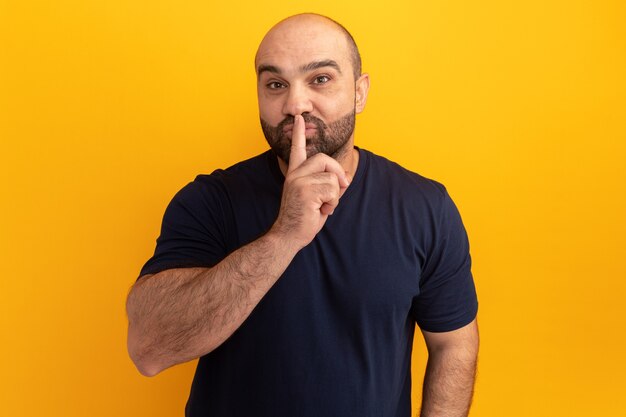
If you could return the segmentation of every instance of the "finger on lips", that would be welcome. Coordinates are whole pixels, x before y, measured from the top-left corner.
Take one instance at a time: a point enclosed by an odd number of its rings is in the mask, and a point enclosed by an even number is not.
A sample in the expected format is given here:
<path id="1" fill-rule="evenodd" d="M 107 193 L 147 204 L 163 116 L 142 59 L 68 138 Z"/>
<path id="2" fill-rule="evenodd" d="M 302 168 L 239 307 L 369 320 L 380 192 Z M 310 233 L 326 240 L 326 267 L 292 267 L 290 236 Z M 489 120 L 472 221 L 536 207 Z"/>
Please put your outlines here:
<path id="1" fill-rule="evenodd" d="M 292 137 L 289 163 L 288 168 L 288 172 L 291 172 L 300 166 L 307 159 L 306 150 L 305 125 L 303 118 L 300 114 L 294 117 L 294 124 L 292 132 Z"/>
<path id="2" fill-rule="evenodd" d="M 291 173 L 298 168 L 299 173 L 295 176 L 305 176 L 320 172 L 326 172 L 335 174 L 338 180 L 342 195 L 350 183 L 347 173 L 337 161 L 325 154 L 319 153 L 307 159 L 306 144 L 306 138 L 305 134 L 306 128 L 303 115 L 294 115 L 294 121 L 290 153 L 290 158 L 287 172 Z"/>

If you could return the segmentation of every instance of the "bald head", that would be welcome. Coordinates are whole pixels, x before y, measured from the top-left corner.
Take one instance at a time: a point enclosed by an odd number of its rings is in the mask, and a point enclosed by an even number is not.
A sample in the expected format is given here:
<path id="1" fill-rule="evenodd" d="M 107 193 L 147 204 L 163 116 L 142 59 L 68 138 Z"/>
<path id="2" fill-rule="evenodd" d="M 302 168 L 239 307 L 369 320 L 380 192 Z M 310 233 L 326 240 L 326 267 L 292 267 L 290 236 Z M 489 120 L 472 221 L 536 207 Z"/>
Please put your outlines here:
<path id="1" fill-rule="evenodd" d="M 313 34 L 318 33 L 322 33 L 333 38 L 345 51 L 351 64 L 355 81 L 361 74 L 361 58 L 355 41 L 351 34 L 340 24 L 332 19 L 322 15 L 310 13 L 293 15 L 285 19 L 276 24 L 265 36 L 259 46 L 255 59 L 255 67 L 258 76 L 259 72 L 259 62 L 262 57 L 271 52 L 277 45 L 290 46 L 295 46 L 300 42 L 304 42 Z"/>

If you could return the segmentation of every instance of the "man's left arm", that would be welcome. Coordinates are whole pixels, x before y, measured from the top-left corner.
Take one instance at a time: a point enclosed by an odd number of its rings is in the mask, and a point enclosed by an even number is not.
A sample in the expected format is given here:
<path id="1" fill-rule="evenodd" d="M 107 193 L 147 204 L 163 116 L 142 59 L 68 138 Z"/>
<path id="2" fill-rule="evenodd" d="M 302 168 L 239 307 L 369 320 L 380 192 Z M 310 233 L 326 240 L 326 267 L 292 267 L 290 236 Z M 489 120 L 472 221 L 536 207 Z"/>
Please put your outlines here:
<path id="1" fill-rule="evenodd" d="M 475 318 L 471 323 L 457 330 L 439 333 L 422 331 L 425 340 L 429 355 L 423 387 L 423 395 L 420 417 L 460 417 L 468 415 L 473 393 L 479 343 L 478 326 Z"/>

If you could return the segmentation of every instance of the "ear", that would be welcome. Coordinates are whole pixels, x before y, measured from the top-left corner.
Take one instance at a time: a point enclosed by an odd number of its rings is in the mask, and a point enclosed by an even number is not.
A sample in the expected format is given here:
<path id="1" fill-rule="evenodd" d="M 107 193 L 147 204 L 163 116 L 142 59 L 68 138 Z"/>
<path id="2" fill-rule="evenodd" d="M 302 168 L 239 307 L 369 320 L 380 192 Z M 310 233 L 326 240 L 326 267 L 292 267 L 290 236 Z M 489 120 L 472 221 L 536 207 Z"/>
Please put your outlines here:
<path id="1" fill-rule="evenodd" d="M 355 110 L 357 114 L 361 113 L 364 109 L 367 100 L 370 82 L 368 73 L 364 73 L 357 79 L 356 84 Z"/>

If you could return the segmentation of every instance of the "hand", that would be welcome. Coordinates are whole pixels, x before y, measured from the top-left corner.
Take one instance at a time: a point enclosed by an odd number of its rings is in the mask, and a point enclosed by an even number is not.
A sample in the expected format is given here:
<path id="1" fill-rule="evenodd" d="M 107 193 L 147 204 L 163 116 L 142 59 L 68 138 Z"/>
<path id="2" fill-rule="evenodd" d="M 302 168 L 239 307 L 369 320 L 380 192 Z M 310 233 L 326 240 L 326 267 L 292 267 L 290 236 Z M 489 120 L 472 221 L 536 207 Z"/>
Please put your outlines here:
<path id="1" fill-rule="evenodd" d="M 289 165 L 286 175 L 279 214 L 272 230 L 281 234 L 284 239 L 292 240 L 299 250 L 310 243 L 323 226 L 329 215 L 332 215 L 339 202 L 339 199 L 349 185 L 349 181 L 343 167 L 334 159 L 324 154 L 317 154 L 307 160 L 306 148 L 305 125 L 304 119 L 299 115 L 295 115 L 294 122 Z"/>

